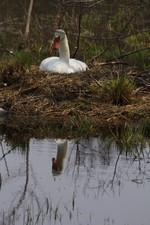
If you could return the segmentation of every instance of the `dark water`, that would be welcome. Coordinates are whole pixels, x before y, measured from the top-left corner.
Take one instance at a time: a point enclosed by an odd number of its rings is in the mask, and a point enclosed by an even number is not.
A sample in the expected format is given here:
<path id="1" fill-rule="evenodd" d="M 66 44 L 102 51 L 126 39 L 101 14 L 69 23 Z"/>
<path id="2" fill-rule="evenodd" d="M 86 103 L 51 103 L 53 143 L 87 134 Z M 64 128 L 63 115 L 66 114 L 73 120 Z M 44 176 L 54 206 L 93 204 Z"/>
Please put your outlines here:
<path id="1" fill-rule="evenodd" d="M 84 139 L 77 141 L 70 141 L 64 140 L 58 141 L 50 139 L 36 140 L 38 139 L 30 139 L 28 146 L 25 150 L 18 148 L 16 149 L 9 145 L 3 140 L 1 141 L 0 162 L 1 183 L 0 198 L 0 224 L 61 224 L 70 225 L 68 224 L 97 225 L 101 224 L 108 225 L 149 225 L 150 219 L 149 208 L 150 210 L 150 197 L 149 193 L 150 187 L 150 150 L 148 145 L 141 151 L 137 149 L 131 153 L 125 153 L 118 151 L 114 143 L 109 144 L 109 140 L 105 141 L 99 138 L 90 138 L 90 140 Z M 53 157 L 57 158 L 57 171 L 53 169 L 51 160 Z"/>

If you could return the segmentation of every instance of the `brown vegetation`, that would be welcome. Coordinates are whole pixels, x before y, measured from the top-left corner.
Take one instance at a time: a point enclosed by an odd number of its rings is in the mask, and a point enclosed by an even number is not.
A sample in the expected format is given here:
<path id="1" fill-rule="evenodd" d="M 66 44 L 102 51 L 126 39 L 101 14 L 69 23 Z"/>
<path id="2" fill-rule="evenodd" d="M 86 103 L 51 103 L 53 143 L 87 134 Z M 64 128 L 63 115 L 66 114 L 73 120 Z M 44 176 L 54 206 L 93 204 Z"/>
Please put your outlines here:
<path id="1" fill-rule="evenodd" d="M 126 100 L 123 104 L 113 102 L 112 96 L 109 97 L 108 93 L 109 89 L 103 87 L 111 81 L 112 73 L 111 69 L 99 67 L 91 69 L 84 73 L 79 73 L 68 75 L 62 75 L 45 72 L 41 72 L 36 68 L 25 69 L 20 67 L 14 69 L 10 67 L 7 71 L 5 69 L 0 71 L 2 76 L 0 83 L 0 107 L 4 108 L 11 115 L 26 117 L 32 116 L 37 117 L 41 116 L 47 119 L 55 120 L 67 125 L 76 126 L 82 122 L 89 123 L 93 126 L 99 127 L 105 124 L 111 124 L 134 123 L 142 121 L 150 116 L 150 94 L 144 87 L 136 87 L 134 85 L 128 100 L 125 96 L 125 88 L 123 94 Z M 135 80 L 135 74 L 131 73 L 126 76 L 132 80 Z M 113 77 L 113 81 L 118 80 L 115 71 Z"/>

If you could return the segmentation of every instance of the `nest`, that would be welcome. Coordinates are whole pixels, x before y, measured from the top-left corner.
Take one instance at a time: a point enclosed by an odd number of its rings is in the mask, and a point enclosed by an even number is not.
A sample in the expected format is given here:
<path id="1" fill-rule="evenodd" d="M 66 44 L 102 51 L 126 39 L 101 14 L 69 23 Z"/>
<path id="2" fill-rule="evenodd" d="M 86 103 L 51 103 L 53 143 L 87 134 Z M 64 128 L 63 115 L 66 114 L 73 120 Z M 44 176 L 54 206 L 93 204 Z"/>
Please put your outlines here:
<path id="1" fill-rule="evenodd" d="M 0 107 L 4 108 L 10 115 L 24 117 L 30 116 L 35 117 L 41 116 L 50 119 L 62 121 L 64 125 L 69 123 L 75 126 L 80 122 L 88 121 L 95 126 L 99 126 L 105 124 L 115 124 L 130 121 L 128 122 L 139 120 L 143 117 L 142 111 L 145 110 L 144 115 L 148 116 L 149 108 L 148 102 L 150 98 L 149 92 L 145 93 L 137 92 L 133 104 L 122 106 L 116 106 L 105 100 L 100 93 L 104 82 L 108 79 L 110 73 L 109 69 L 95 68 L 83 73 L 67 74 L 59 75 L 61 74 L 56 74 L 40 71 L 36 68 L 25 69 L 23 68 L 7 68 L 7 70 L 1 70 L 0 90 Z"/>

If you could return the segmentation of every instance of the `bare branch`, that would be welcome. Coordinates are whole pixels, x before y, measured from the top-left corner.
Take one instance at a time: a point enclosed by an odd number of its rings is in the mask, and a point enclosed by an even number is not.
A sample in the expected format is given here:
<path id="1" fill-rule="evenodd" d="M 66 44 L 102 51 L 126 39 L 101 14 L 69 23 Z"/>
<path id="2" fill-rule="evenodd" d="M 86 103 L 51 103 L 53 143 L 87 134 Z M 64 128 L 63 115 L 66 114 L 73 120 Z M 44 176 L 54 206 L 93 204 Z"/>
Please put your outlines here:
<path id="1" fill-rule="evenodd" d="M 71 6 L 74 2 L 77 6 L 77 4 L 81 5 L 81 3 L 83 7 L 86 8 L 91 8 L 100 3 L 104 1 L 102 0 L 97 0 L 99 1 L 93 0 L 82 1 L 84 0 L 78 1 L 77 0 L 75 1 L 76 0 L 72 1 L 63 2 L 64 5 L 70 5 Z"/>
<path id="2" fill-rule="evenodd" d="M 119 32 L 117 33 L 119 33 L 118 38 L 119 40 L 120 38 L 120 37 L 125 31 L 125 29 L 126 31 L 131 22 L 134 18 L 139 10 L 143 7 L 143 6 L 144 5 L 140 6 L 137 8 L 136 9 L 133 14 L 132 14 L 130 18 L 127 22 L 123 29 Z M 111 48 L 112 48 L 112 46 L 115 42 L 117 40 L 113 40 L 107 48 L 101 53 L 97 55 L 90 60 L 90 64 L 91 63 L 105 53 Z"/>
<path id="3" fill-rule="evenodd" d="M 145 47 L 140 49 L 137 49 L 133 51 L 128 52 L 124 54 L 121 54 L 121 55 L 117 57 L 117 59 L 121 59 L 125 57 L 136 53 L 140 51 L 144 51 L 145 50 L 150 49 L 150 46 Z"/>
<path id="4" fill-rule="evenodd" d="M 104 38 L 96 36 L 81 35 L 80 34 L 80 38 L 94 40 L 101 40 L 103 41 L 108 40 L 112 40 L 123 39 L 131 36 L 138 35 L 138 34 L 150 32 L 150 29 L 142 29 L 144 30 L 140 30 L 132 33 L 128 33 L 124 35 L 116 36 L 112 37 L 114 36 L 110 37 L 104 37 Z M 78 36 L 78 34 L 74 34 L 74 36 Z"/>

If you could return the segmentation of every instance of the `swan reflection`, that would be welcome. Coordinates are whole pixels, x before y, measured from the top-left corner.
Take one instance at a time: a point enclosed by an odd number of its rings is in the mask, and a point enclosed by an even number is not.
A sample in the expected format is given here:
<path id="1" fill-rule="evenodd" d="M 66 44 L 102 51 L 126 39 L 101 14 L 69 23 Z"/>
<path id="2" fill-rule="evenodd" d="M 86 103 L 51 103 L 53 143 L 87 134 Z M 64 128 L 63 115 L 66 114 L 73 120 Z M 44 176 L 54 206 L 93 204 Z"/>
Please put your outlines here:
<path id="1" fill-rule="evenodd" d="M 56 159 L 54 156 L 52 159 L 52 171 L 53 175 L 57 175 L 61 174 L 62 171 L 64 166 L 64 161 L 66 156 L 67 150 L 67 140 L 62 140 L 60 139 L 56 141 L 57 147 L 57 152 Z"/>

